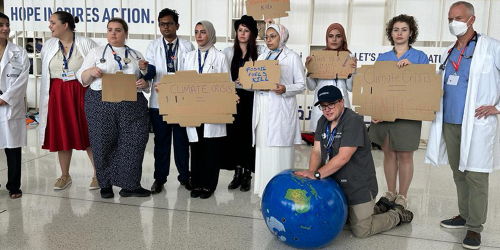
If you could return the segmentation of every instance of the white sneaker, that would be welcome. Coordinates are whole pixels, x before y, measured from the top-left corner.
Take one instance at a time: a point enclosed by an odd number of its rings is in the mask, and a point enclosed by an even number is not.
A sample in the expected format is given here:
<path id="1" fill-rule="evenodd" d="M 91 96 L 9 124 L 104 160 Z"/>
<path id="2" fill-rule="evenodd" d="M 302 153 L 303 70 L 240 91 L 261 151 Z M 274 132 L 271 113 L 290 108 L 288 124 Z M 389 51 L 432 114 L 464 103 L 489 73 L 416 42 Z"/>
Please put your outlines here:
<path id="1" fill-rule="evenodd" d="M 387 191 L 384 196 L 386 198 L 391 202 L 395 202 L 397 196 L 398 196 L 397 192 L 395 193 L 393 193 L 389 191 Z"/>
<path id="2" fill-rule="evenodd" d="M 397 195 L 395 200 L 394 203 L 395 203 L 402 206 L 406 209 L 408 209 L 409 205 L 408 203 L 408 199 L 406 198 L 402 195 Z"/>

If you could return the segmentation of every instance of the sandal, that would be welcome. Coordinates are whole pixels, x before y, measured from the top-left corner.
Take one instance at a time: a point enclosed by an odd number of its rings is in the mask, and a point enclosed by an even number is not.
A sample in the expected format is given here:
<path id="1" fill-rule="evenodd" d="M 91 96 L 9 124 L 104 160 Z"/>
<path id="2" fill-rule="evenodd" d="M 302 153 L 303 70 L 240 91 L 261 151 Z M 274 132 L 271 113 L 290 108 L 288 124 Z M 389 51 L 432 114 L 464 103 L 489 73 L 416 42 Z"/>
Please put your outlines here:
<path id="1" fill-rule="evenodd" d="M 22 197 L 22 192 L 20 189 L 16 191 L 9 191 L 9 195 L 11 199 L 17 199 Z"/>

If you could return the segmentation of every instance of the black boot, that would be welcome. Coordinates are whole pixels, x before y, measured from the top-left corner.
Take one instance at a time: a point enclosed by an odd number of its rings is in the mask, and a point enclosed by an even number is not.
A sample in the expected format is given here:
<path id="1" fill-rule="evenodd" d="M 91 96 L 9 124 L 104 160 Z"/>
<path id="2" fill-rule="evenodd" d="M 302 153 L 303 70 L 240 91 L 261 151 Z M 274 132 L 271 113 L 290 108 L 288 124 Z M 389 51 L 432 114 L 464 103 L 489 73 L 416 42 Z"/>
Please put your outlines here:
<path id="1" fill-rule="evenodd" d="M 229 185 L 228 184 L 228 189 L 230 189 L 230 190 L 238 188 L 241 184 L 243 179 L 243 175 L 242 173 L 243 169 L 241 168 L 236 168 L 233 178 L 233 179 Z"/>
<path id="2" fill-rule="evenodd" d="M 246 192 L 250 190 L 251 186 L 251 180 L 252 178 L 251 173 L 253 172 L 249 171 L 251 170 L 245 169 L 243 176 L 243 179 L 240 190 L 243 192 Z"/>

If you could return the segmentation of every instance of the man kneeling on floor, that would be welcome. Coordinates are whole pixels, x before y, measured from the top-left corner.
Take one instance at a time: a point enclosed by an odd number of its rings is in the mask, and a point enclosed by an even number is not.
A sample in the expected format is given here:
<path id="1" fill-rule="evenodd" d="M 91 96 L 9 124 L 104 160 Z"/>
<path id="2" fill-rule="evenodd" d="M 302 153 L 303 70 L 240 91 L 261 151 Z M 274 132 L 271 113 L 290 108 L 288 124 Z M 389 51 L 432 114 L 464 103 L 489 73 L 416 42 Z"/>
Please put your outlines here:
<path id="1" fill-rule="evenodd" d="M 344 107 L 344 100 L 340 90 L 334 86 L 325 86 L 319 90 L 317 106 L 322 110 L 323 116 L 319 119 L 315 135 L 314 146 L 310 157 L 309 170 L 297 171 L 296 175 L 312 179 L 333 178 L 338 182 L 346 197 L 348 205 L 348 219 L 353 234 L 357 237 L 367 237 L 388 230 L 401 224 L 411 222 L 414 214 L 400 205 L 390 203 L 387 198 L 383 197 L 375 204 L 375 198 L 378 192 L 378 188 L 374 164 L 371 152 L 370 140 L 362 117 L 350 109 Z"/>

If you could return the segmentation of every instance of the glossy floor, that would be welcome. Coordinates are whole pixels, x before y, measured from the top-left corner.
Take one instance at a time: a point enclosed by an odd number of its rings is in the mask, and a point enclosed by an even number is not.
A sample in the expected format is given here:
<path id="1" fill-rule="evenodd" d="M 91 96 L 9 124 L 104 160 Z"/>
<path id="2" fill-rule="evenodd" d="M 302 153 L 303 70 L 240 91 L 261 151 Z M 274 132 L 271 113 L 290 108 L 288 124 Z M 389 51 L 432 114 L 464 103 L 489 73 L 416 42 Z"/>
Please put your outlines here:
<path id="1" fill-rule="evenodd" d="M 115 188 L 115 198 L 110 200 L 101 199 L 98 190 L 88 191 L 92 175 L 90 164 L 85 152 L 74 152 L 71 164 L 72 185 L 61 191 L 53 191 L 53 183 L 60 173 L 57 155 L 38 148 L 36 129 L 29 129 L 28 134 L 28 147 L 23 148 L 22 190 L 24 194 L 21 199 L 11 200 L 5 188 L 7 176 L 5 154 L 0 152 L 0 249 L 211 249 L 290 249 L 271 235 L 264 222 L 259 207 L 259 198 L 250 192 L 228 191 L 227 186 L 232 178 L 232 173 L 222 170 L 218 188 L 213 196 L 207 200 L 191 199 L 188 192 L 176 181 L 177 171 L 172 163 L 171 174 L 165 187 L 166 192 L 147 198 L 120 198 Z M 415 153 L 415 173 L 409 196 L 410 206 L 415 215 L 413 222 L 366 239 L 356 239 L 349 230 L 344 230 L 334 242 L 324 249 L 462 249 L 461 243 L 466 231 L 444 229 L 439 226 L 439 221 L 457 214 L 456 193 L 450 170 L 446 167 L 436 168 L 423 164 L 424 148 Z M 482 249 L 500 249 L 500 171 L 490 175 L 490 191 L 488 219 L 484 227 Z M 148 189 L 153 182 L 153 141 L 151 135 L 143 166 L 142 185 Z M 382 151 L 373 151 L 380 190 L 379 196 L 386 191 L 382 165 Z M 310 148 L 303 145 L 296 147 L 296 168 L 306 168 Z"/>

